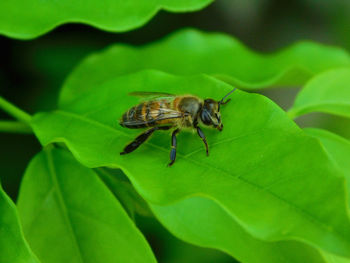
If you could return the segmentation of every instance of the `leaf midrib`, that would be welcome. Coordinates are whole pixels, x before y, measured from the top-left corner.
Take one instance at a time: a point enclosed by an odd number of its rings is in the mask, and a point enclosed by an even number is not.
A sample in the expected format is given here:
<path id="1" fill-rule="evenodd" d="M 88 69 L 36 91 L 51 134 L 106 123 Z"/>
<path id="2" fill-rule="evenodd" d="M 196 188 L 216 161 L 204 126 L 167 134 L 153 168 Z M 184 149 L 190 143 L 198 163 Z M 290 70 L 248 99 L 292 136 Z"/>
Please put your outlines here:
<path id="1" fill-rule="evenodd" d="M 338 232 L 333 229 L 335 228 L 330 228 L 325 224 L 317 218 L 310 214 L 306 211 L 291 203 L 272 192 L 257 185 L 240 177 L 233 176 L 228 172 L 219 167 L 211 166 L 201 162 L 198 162 L 192 159 L 186 158 L 186 156 L 179 154 L 178 156 L 189 162 L 191 162 L 196 165 L 211 169 L 215 169 L 239 181 L 255 188 L 259 190 L 269 194 L 277 200 L 285 204 L 295 210 L 297 215 L 303 214 L 311 223 L 317 225 L 326 232 L 330 233 L 334 233 L 340 239 L 345 241 L 345 243 L 350 244 L 349 240 L 345 239 L 345 237 Z M 103 128 L 111 131 L 116 132 L 130 138 L 134 138 L 132 136 L 119 130 L 113 128 L 107 125 L 97 121 L 89 118 L 83 117 L 75 113 L 59 110 L 55 111 L 55 112 L 70 116 L 92 124 L 94 124 Z M 145 143 L 157 149 L 168 152 L 169 151 L 164 149 L 164 148 L 146 141 Z M 225 207 L 221 201 L 220 204 Z M 230 215 L 233 211 L 229 211 Z M 207 193 L 204 194 L 207 195 Z"/>
<path id="2" fill-rule="evenodd" d="M 57 176 L 55 168 L 51 151 L 47 151 L 44 153 L 46 153 L 49 170 L 48 174 L 51 175 L 51 178 L 55 188 L 57 189 L 56 194 L 57 192 L 58 202 L 60 207 L 65 221 L 67 226 L 68 226 L 69 231 L 68 231 L 71 238 L 75 246 L 78 253 L 78 257 L 80 262 L 82 263 L 84 262 L 82 253 L 81 248 L 78 241 L 76 237 L 76 234 L 73 226 L 72 225 L 72 220 L 69 215 L 69 213 L 58 182 L 57 180 Z"/>
<path id="3" fill-rule="evenodd" d="M 40 215 L 41 211 L 44 209 L 44 205 L 46 205 L 47 201 L 48 201 L 50 196 L 54 193 L 54 186 L 52 186 L 47 192 L 42 199 L 41 203 L 37 210 L 33 213 L 35 213 L 35 215 L 27 225 L 27 227 L 25 228 L 29 229 L 30 232 L 31 230 L 33 225 L 37 219 Z"/>

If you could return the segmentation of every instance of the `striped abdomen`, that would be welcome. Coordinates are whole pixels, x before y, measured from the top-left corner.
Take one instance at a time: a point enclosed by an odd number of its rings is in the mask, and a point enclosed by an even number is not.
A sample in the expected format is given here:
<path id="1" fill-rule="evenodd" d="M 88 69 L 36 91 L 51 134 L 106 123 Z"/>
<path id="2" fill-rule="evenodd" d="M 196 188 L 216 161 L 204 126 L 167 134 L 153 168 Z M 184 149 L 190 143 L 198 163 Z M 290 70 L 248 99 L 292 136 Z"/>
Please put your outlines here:
<path id="1" fill-rule="evenodd" d="M 175 111 L 171 109 L 173 103 L 166 100 L 158 100 L 154 101 L 148 101 L 135 106 L 131 108 L 125 113 L 123 115 L 120 122 L 121 126 L 129 128 L 142 128 L 155 126 L 165 124 L 172 124 L 175 120 L 174 115 L 174 111 L 178 115 L 180 114 Z"/>

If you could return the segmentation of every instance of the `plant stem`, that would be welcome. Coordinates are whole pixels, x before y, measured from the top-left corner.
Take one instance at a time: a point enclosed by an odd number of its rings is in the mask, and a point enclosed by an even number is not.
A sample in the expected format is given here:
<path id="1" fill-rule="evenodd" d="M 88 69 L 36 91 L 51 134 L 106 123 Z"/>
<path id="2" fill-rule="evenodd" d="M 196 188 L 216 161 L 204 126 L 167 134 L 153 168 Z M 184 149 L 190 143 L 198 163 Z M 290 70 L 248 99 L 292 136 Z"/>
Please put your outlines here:
<path id="1" fill-rule="evenodd" d="M 0 108 L 18 120 L 27 123 L 29 123 L 31 119 L 31 117 L 29 114 L 18 108 L 0 96 Z"/>
<path id="2" fill-rule="evenodd" d="M 0 121 L 0 132 L 17 133 L 22 133 L 26 134 L 33 133 L 32 129 L 25 123 L 17 121 Z"/>

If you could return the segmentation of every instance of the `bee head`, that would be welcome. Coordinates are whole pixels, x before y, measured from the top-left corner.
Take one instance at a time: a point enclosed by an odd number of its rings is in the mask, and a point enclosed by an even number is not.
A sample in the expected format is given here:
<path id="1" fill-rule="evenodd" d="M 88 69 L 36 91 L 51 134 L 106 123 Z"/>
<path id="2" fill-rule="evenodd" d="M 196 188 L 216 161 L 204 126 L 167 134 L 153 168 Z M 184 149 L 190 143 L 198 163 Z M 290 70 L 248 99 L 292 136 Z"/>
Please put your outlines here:
<path id="1" fill-rule="evenodd" d="M 204 102 L 200 117 L 203 124 L 210 126 L 212 126 L 220 131 L 221 131 L 223 127 L 219 110 L 219 102 L 216 101 L 212 99 L 206 99 Z"/>
<path id="2" fill-rule="evenodd" d="M 219 101 L 216 101 L 212 99 L 205 99 L 204 102 L 202 110 L 200 114 L 200 118 L 204 125 L 212 126 L 222 132 L 223 126 L 221 119 L 220 110 L 220 105 L 223 105 L 230 101 L 230 99 L 224 101 L 230 94 L 236 90 L 237 89 L 233 89 Z"/>

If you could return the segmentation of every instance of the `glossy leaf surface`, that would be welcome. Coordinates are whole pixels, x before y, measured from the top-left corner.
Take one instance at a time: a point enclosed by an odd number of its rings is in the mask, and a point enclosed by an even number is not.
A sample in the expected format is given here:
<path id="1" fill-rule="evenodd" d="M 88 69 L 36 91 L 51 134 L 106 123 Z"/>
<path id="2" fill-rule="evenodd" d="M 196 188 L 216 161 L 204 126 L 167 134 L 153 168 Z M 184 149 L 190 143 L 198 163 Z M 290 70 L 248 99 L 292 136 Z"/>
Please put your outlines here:
<path id="1" fill-rule="evenodd" d="M 21 186 L 18 203 L 18 207 L 23 225 L 25 236 L 33 250 L 42 262 L 104 262 L 156 262 L 150 248 L 142 235 L 128 216 L 118 201 L 93 171 L 81 165 L 65 150 L 50 147 L 37 155 L 31 162 L 27 170 Z"/>
<path id="2" fill-rule="evenodd" d="M 185 241 L 199 246 L 213 248 L 220 250 L 232 256 L 241 262 L 254 263 L 267 262 L 271 263 L 290 262 L 306 262 L 310 263 L 335 262 L 335 256 L 324 253 L 322 254 L 317 250 L 301 242 L 290 241 L 265 242 L 251 236 L 227 213 L 217 204 L 212 200 L 201 197 L 190 197 L 175 203 L 164 206 L 156 205 L 151 205 L 151 209 L 156 217 L 172 234 Z M 104 169 L 100 175 L 106 184 L 119 200 L 120 198 L 120 192 L 125 192 L 125 190 L 119 191 L 124 187 L 125 182 L 121 185 L 115 182 L 121 182 L 122 173 L 120 169 Z M 129 184 L 128 192 L 136 191 Z"/>
<path id="3" fill-rule="evenodd" d="M 214 0 L 149 0 L 145 1 L 139 0 L 113 0 L 115 1 L 101 0 L 97 1 L 93 0 L 78 1 L 74 0 L 69 1 L 65 0 L 56 1 L 52 0 L 45 1 L 35 0 L 9 0 L 0 2 L 0 33 L 12 37 L 22 39 L 28 39 L 36 37 L 45 33 L 62 24 L 72 22 L 77 23 L 85 23 L 106 31 L 119 32 L 127 31 L 141 26 L 149 20 L 161 9 L 173 12 L 185 12 L 198 10 L 204 7 Z"/>
<path id="4" fill-rule="evenodd" d="M 154 71 L 146 71 L 135 74 L 120 77 L 86 92 L 72 104 L 68 104 L 57 111 L 39 114 L 34 117 L 32 127 L 43 145 L 53 142 L 64 142 L 79 161 L 90 167 L 108 166 L 121 168 L 130 179 L 140 195 L 152 204 L 168 204 L 192 196 L 205 196 L 216 201 L 251 235 L 258 238 L 271 241 L 290 239 L 301 240 L 340 255 L 350 256 L 350 227 L 346 202 L 344 179 L 328 158 L 318 141 L 305 135 L 287 116 L 277 105 L 261 95 L 250 94 L 237 90 L 231 97 L 231 102 L 222 108 L 222 118 L 225 128 L 221 133 L 216 130 L 204 129 L 210 148 L 210 156 L 206 157 L 202 141 L 194 134 L 183 132 L 178 137 L 178 157 L 174 167 L 167 167 L 169 153 L 170 137 L 168 133 L 159 132 L 132 154 L 121 156 L 122 148 L 139 134 L 139 130 L 129 130 L 118 125 L 118 120 L 127 109 L 138 103 L 137 98 L 126 95 L 133 91 L 158 91 L 181 94 L 190 93 L 206 98 L 210 97 L 219 99 L 233 88 L 227 84 L 203 75 L 188 77 L 177 77 Z"/>
<path id="5" fill-rule="evenodd" d="M 6 194 L 3 190 L 0 184 L 0 262 L 23 263 L 40 263 L 30 249 L 24 237 L 20 223 L 16 207 L 12 201 Z"/>
<path id="6" fill-rule="evenodd" d="M 301 85 L 314 75 L 331 68 L 350 65 L 350 55 L 342 49 L 309 42 L 299 42 L 272 54 L 260 54 L 249 49 L 233 37 L 222 34 L 206 33 L 191 29 L 185 29 L 177 32 L 161 41 L 142 47 L 135 47 L 123 45 L 115 45 L 100 53 L 94 54 L 85 59 L 73 72 L 68 78 L 61 94 L 60 103 L 62 104 L 72 100 L 81 93 L 117 76 L 145 69 L 156 69 L 170 73 L 182 75 L 189 75 L 203 73 L 213 75 L 239 87 L 250 89 L 284 85 L 288 86 Z"/>
<path id="7" fill-rule="evenodd" d="M 295 102 L 289 113 L 292 118 L 312 112 L 323 112 L 342 116 L 346 117 L 350 117 L 350 68 L 344 68 L 342 69 L 332 70 L 319 75 L 314 78 L 300 91 L 295 100 Z"/>
<path id="8" fill-rule="evenodd" d="M 241 262 L 254 263 L 267 262 L 271 263 L 290 262 L 290 263 L 301 262 L 316 263 L 327 262 L 316 249 L 297 241 L 287 241 L 267 242 L 254 238 L 250 235 L 231 217 L 213 201 L 202 197 L 192 197 L 167 206 L 151 205 L 152 209 L 159 220 L 167 229 L 176 236 L 186 241 L 200 246 L 216 248 L 229 254 Z"/>

